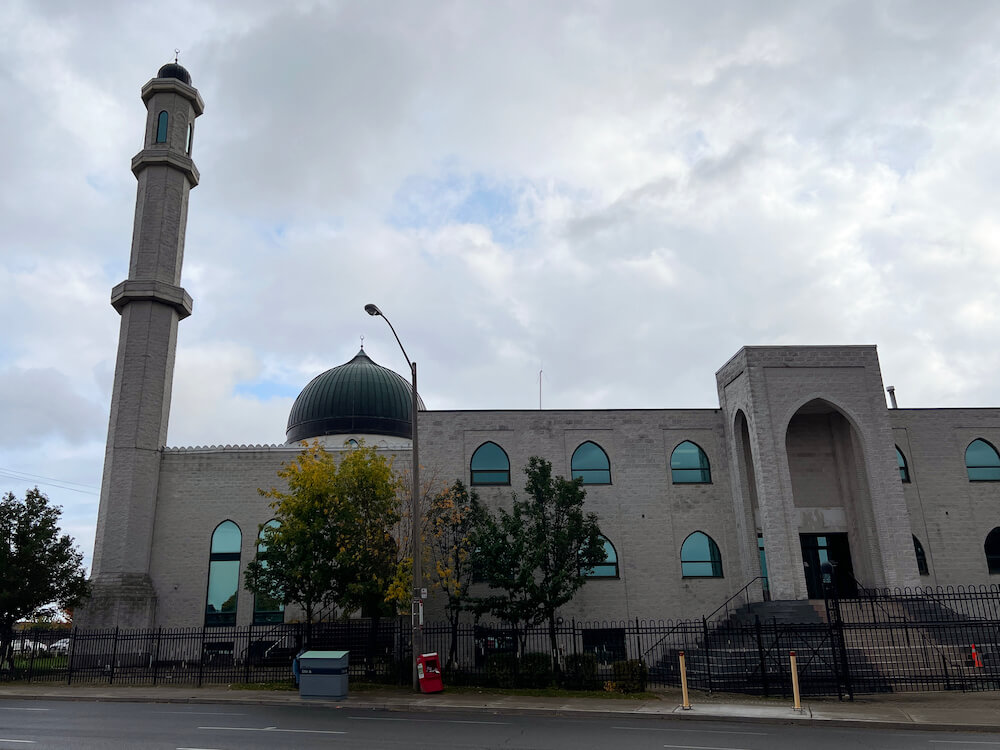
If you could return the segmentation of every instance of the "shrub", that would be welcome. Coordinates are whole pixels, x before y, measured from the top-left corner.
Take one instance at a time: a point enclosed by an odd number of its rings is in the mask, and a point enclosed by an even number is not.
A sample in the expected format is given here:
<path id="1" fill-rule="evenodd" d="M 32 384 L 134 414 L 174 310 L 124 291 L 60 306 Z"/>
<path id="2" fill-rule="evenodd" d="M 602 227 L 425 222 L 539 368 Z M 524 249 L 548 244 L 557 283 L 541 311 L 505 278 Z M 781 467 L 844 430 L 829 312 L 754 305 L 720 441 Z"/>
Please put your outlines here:
<path id="1" fill-rule="evenodd" d="M 549 687 L 554 679 L 551 656 L 547 653 L 537 652 L 530 652 L 524 654 L 520 662 L 519 686 L 529 688 L 542 688 Z"/>
<path id="2" fill-rule="evenodd" d="M 642 660 L 634 659 L 633 660 L 621 661 L 616 662 L 612 665 L 614 688 L 617 692 L 627 693 L 644 692 L 648 675 L 648 667 Z"/>
<path id="3" fill-rule="evenodd" d="M 518 671 L 517 656 L 512 653 L 496 653 L 487 657 L 486 664 L 486 676 L 489 685 L 502 688 L 512 688 L 516 686 L 516 679 Z"/>
<path id="4" fill-rule="evenodd" d="M 572 690 L 598 690 L 599 684 L 597 677 L 597 659 L 595 654 L 590 652 L 567 655 L 565 669 L 563 676 L 563 687 Z"/>

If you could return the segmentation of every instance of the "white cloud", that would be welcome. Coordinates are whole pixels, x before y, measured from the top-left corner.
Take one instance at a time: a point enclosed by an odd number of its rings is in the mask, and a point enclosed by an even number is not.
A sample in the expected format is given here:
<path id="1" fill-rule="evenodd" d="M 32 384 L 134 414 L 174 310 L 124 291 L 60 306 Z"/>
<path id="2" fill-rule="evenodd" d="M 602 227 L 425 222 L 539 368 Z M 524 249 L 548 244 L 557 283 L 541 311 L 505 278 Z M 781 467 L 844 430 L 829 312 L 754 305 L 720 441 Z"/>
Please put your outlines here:
<path id="1" fill-rule="evenodd" d="M 126 274 L 135 186 L 127 165 L 140 146 L 144 112 L 138 89 L 177 48 L 207 103 L 194 143 L 203 183 L 192 192 L 183 283 L 195 299 L 195 314 L 180 324 L 170 440 L 171 444 L 280 442 L 294 393 L 318 372 L 351 358 L 361 339 L 377 362 L 406 371 L 389 329 L 361 309 L 374 301 L 387 312 L 420 368 L 422 394 L 431 408 L 535 407 L 541 368 L 545 407 L 679 407 L 716 405 L 714 372 L 741 344 L 877 343 L 885 376 L 905 406 L 996 405 L 998 228 L 993 203 L 1000 166 L 1000 10 L 984 3 L 879 2 L 767 3 L 462 4 L 381 5 L 321 2 L 176 2 L 169 15 L 141 3 L 106 3 L 99 14 L 75 3 L 20 1 L 0 7 L 0 94 L 4 99 L 5 175 L 0 187 L 0 320 L 0 418 L 9 428 L 0 446 L 0 466 L 60 480 L 99 476 L 118 326 L 108 290 Z M 52 485 L 78 525 L 90 505 Z M 22 449 L 26 444 L 46 448 L 48 468 Z"/>

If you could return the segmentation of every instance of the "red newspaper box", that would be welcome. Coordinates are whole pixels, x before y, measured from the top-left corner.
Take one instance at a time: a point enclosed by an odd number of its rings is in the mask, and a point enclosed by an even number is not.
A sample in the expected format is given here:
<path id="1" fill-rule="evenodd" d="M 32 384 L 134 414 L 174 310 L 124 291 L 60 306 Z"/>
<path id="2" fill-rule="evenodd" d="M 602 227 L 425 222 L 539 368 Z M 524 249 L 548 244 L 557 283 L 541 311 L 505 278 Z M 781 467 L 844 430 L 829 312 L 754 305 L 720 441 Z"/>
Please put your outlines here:
<path id="1" fill-rule="evenodd" d="M 439 658 L 437 653 L 420 654 L 417 659 L 417 668 L 418 680 L 420 687 L 422 693 L 434 693 L 443 691 L 443 685 Z"/>

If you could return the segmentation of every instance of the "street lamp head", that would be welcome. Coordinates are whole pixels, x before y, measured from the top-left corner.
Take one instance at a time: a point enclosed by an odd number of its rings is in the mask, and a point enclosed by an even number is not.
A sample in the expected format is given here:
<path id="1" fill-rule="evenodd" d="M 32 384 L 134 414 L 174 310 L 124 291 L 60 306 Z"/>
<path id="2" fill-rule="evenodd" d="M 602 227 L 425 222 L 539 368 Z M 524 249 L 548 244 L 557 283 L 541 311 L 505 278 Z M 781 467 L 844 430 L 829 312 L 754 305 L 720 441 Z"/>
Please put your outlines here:
<path id="1" fill-rule="evenodd" d="M 382 314 L 381 310 L 375 305 L 370 303 L 365 305 L 364 310 L 371 316 L 381 316 Z"/>

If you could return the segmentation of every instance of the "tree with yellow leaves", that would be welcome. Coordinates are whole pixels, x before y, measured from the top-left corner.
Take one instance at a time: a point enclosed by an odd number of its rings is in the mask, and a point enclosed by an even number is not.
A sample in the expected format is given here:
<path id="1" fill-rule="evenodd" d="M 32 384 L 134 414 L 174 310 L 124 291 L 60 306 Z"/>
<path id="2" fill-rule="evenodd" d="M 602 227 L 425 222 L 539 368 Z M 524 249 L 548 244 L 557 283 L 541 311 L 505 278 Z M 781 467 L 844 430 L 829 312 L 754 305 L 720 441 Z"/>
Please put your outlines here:
<path id="1" fill-rule="evenodd" d="M 399 579 L 408 575 L 410 561 L 402 556 L 392 532 L 400 518 L 399 481 L 388 458 L 364 445 L 345 453 L 339 462 L 317 442 L 307 445 L 294 460 L 283 465 L 277 475 L 286 481 L 287 490 L 274 487 L 259 492 L 272 500 L 276 523 L 262 526 L 260 552 L 247 566 L 244 583 L 255 594 L 302 607 L 308 624 L 325 609 L 336 605 L 344 612 L 359 610 L 372 618 L 373 642 L 380 617 L 397 612 L 396 592 L 404 588 Z"/>
<path id="2" fill-rule="evenodd" d="M 437 494 L 430 502 L 427 519 L 427 545 L 433 565 L 434 586 L 446 595 L 445 611 L 451 628 L 451 642 L 446 664 L 453 667 L 457 660 L 457 650 L 459 618 L 469 598 L 469 586 L 473 579 L 472 560 L 473 547 L 471 539 L 474 520 L 473 509 L 479 498 L 474 490 L 471 495 L 459 479 L 450 487 Z"/>

